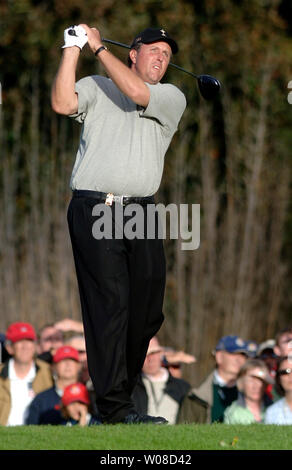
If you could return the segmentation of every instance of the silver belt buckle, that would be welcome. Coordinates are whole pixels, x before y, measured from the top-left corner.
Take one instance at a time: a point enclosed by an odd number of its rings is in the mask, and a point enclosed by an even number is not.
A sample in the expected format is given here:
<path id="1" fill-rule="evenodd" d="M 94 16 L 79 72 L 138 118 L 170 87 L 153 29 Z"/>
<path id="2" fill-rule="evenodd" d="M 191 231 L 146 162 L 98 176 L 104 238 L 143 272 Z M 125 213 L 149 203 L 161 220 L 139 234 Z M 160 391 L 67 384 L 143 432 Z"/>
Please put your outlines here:
<path id="1" fill-rule="evenodd" d="M 114 201 L 122 205 L 123 207 L 124 203 L 123 202 L 124 196 L 114 196 Z"/>

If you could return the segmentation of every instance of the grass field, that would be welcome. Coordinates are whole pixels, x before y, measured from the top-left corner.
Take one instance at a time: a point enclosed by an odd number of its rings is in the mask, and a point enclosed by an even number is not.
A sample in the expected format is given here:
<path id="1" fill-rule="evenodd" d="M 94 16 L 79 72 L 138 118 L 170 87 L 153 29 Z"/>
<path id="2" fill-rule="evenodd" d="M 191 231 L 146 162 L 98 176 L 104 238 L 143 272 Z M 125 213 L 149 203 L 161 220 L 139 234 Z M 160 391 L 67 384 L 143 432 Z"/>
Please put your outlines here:
<path id="1" fill-rule="evenodd" d="M 87 428 L 55 426 L 34 426 L 0 427 L 0 450 L 142 450 L 225 450 L 292 450 L 292 426 L 278 426 L 262 425 L 236 426 L 220 424 L 206 425 L 191 425 L 166 426 L 138 425 L 93 426 Z"/>

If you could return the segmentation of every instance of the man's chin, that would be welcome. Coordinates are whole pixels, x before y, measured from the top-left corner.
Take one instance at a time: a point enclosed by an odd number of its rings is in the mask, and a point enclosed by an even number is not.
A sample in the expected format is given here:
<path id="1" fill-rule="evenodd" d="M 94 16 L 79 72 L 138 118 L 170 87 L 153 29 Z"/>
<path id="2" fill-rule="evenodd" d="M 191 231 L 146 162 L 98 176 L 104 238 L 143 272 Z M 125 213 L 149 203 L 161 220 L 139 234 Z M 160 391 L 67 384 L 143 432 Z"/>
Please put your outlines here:
<path id="1" fill-rule="evenodd" d="M 160 82 L 163 77 L 164 76 L 160 73 L 158 74 L 154 74 L 149 77 L 149 82 L 147 82 L 154 85 Z"/>
<path id="2" fill-rule="evenodd" d="M 156 85 L 157 84 L 160 82 L 161 78 L 156 78 L 158 79 L 149 79 L 148 83 L 152 85 Z"/>

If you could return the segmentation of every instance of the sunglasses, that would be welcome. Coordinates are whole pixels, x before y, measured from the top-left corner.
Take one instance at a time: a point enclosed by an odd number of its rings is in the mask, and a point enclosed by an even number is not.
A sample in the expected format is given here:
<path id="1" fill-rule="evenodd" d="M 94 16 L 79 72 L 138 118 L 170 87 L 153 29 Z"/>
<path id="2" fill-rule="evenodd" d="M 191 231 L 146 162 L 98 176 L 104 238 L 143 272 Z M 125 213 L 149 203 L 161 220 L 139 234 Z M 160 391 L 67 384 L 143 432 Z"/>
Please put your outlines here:
<path id="1" fill-rule="evenodd" d="M 288 375 L 292 373 L 292 368 L 285 368 L 287 369 L 282 369 L 278 371 L 278 375 L 280 376 L 284 375 Z"/>

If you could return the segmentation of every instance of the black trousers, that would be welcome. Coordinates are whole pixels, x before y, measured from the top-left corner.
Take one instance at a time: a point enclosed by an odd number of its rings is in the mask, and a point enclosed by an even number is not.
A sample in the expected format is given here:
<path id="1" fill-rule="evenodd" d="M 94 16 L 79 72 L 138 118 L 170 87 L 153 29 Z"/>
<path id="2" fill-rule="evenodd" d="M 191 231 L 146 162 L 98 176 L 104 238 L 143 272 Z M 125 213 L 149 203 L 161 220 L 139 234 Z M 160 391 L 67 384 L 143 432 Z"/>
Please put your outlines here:
<path id="1" fill-rule="evenodd" d="M 79 289 L 87 350 L 89 372 L 95 389 L 97 406 L 103 422 L 113 423 L 122 421 L 134 408 L 131 395 L 144 362 L 149 342 L 159 329 L 164 319 L 162 311 L 165 285 L 165 260 L 162 240 L 157 237 L 153 239 L 114 239 L 103 238 L 97 241 L 92 232 L 93 224 L 97 218 L 92 215 L 93 208 L 99 201 L 90 197 L 75 197 L 73 192 L 73 197 L 69 205 L 67 217 L 73 252 Z M 110 210 L 114 226 L 115 222 L 114 203 Z M 146 227 L 146 205 L 143 209 L 145 216 L 145 229 Z M 126 223 L 125 216 L 122 223 Z"/>

